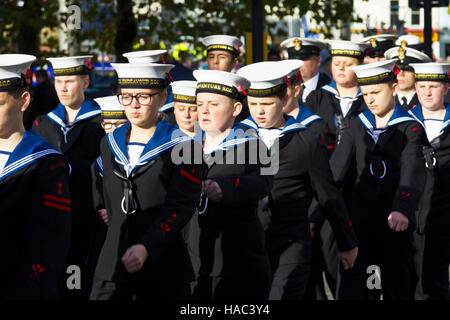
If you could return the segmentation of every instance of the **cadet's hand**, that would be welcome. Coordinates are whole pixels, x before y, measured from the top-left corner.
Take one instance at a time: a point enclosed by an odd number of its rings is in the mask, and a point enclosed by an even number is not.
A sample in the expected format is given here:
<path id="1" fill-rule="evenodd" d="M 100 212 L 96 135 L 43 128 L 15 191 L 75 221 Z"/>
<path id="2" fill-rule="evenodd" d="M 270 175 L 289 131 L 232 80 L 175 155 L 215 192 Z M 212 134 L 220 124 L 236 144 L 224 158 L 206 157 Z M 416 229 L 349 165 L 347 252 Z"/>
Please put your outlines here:
<path id="1" fill-rule="evenodd" d="M 209 179 L 204 182 L 204 189 L 206 196 L 210 199 L 214 201 L 219 202 L 221 201 L 223 196 L 222 191 L 219 185 L 216 181 Z"/>
<path id="2" fill-rule="evenodd" d="M 148 256 L 148 254 L 147 250 L 143 245 L 139 244 L 131 247 L 126 251 L 122 258 L 122 262 L 129 273 L 134 273 L 139 271 L 142 267 L 144 263 Z"/>
<path id="3" fill-rule="evenodd" d="M 98 212 L 100 215 L 102 219 L 106 225 L 110 225 L 109 224 L 108 222 L 109 222 L 108 218 L 107 211 L 106 209 L 99 209 Z"/>
<path id="4" fill-rule="evenodd" d="M 408 227 L 409 223 L 409 221 L 407 217 L 401 213 L 397 211 L 394 211 L 389 215 L 388 220 L 388 224 L 391 229 L 397 232 L 405 231 Z"/>
<path id="5" fill-rule="evenodd" d="M 310 224 L 310 234 L 311 238 L 314 238 L 316 230 L 316 224 L 313 222 L 308 223 Z"/>
<path id="6" fill-rule="evenodd" d="M 354 263 L 357 257 L 358 251 L 358 247 L 353 248 L 353 249 L 341 252 L 339 252 L 340 258 L 345 270 L 346 270 L 350 269 L 354 267 Z"/>

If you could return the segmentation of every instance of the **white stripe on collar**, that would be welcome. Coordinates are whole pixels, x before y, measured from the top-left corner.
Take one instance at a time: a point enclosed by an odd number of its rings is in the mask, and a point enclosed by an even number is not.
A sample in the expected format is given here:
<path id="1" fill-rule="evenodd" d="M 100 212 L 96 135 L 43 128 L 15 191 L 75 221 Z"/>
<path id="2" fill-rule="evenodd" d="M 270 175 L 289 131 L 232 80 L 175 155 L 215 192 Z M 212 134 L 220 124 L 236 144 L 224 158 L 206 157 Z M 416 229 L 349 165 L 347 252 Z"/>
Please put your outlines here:
<path id="1" fill-rule="evenodd" d="M 340 95 L 339 94 L 338 91 L 334 88 L 328 85 L 325 85 L 320 88 L 331 93 L 335 95 L 336 96 Z"/>
<path id="2" fill-rule="evenodd" d="M 408 121 L 412 121 L 415 120 L 410 118 L 412 117 L 400 117 L 398 118 L 397 118 L 393 120 L 388 122 L 386 126 L 386 127 Z"/>
<path id="3" fill-rule="evenodd" d="M 372 131 L 374 128 L 371 123 L 366 117 L 364 114 L 365 113 L 360 113 L 358 116 L 368 129 Z"/>
<path id="4" fill-rule="evenodd" d="M 164 112 L 174 107 L 174 103 L 172 102 L 170 102 L 162 106 L 159 110 L 160 112 Z"/>
<path id="5" fill-rule="evenodd" d="M 252 121 L 248 119 L 246 119 L 242 121 L 241 120 L 240 124 L 250 127 L 256 130 L 258 130 L 258 126 Z"/>
<path id="6" fill-rule="evenodd" d="M 93 117 L 93 116 L 101 114 L 101 110 L 95 110 L 88 112 L 78 117 L 72 125 L 76 123 L 81 120 L 83 120 L 87 118 Z"/>
<path id="7" fill-rule="evenodd" d="M 46 115 L 54 121 L 58 123 L 61 127 L 65 127 L 66 125 L 63 121 L 62 119 L 61 119 L 52 112 L 51 112 Z"/>
<path id="8" fill-rule="evenodd" d="M 5 167 L 0 176 L 0 180 L 9 175 L 15 172 L 37 160 L 47 155 L 54 154 L 62 154 L 56 150 L 52 149 L 47 149 L 29 155 L 12 163 L 6 167 Z"/>
<path id="9" fill-rule="evenodd" d="M 140 165 L 144 164 L 147 161 L 156 155 L 157 155 L 168 149 L 172 149 L 175 145 L 192 140 L 192 138 L 188 136 L 182 136 L 168 142 L 164 144 L 159 146 L 143 155 L 139 158 L 138 163 Z"/>
<path id="10" fill-rule="evenodd" d="M 280 137 L 284 134 L 295 129 L 306 129 L 306 127 L 301 123 L 296 122 L 288 126 L 283 128 L 280 133 Z"/>
<path id="11" fill-rule="evenodd" d="M 317 115 L 313 115 L 309 117 L 299 122 L 306 127 L 307 126 L 316 120 L 322 119 L 321 118 L 321 117 Z"/>

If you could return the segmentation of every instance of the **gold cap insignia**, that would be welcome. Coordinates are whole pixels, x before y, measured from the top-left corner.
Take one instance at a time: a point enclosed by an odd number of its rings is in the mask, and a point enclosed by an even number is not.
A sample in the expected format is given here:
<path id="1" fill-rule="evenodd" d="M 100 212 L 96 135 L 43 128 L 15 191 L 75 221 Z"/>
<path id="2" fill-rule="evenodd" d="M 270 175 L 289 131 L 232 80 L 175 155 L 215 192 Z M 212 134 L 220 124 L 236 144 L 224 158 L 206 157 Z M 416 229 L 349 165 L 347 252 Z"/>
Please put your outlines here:
<path id="1" fill-rule="evenodd" d="M 375 38 L 370 38 L 370 39 L 369 41 L 372 47 L 375 48 L 377 47 L 377 42 Z"/>
<path id="2" fill-rule="evenodd" d="M 296 51 L 300 51 L 301 49 L 301 41 L 298 39 L 294 39 L 294 48 Z"/>
<path id="3" fill-rule="evenodd" d="M 401 62 L 403 62 L 405 60 L 406 56 L 406 49 L 405 51 L 404 47 L 400 47 L 398 50 L 398 57 Z"/>
<path id="4" fill-rule="evenodd" d="M 406 40 L 402 40 L 401 43 L 401 47 L 405 48 L 407 45 L 407 41 Z"/>

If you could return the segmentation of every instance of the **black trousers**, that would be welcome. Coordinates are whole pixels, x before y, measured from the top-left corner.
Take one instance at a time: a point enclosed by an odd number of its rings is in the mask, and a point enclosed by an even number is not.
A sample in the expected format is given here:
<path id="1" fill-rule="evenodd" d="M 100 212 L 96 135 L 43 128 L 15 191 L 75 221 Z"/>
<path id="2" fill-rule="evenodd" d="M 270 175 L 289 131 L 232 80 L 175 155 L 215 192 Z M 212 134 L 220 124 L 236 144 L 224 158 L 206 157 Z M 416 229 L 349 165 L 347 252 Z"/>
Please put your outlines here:
<path id="1" fill-rule="evenodd" d="M 312 244 L 311 240 L 306 240 L 304 241 L 297 241 L 292 243 L 284 250 L 277 254 L 273 254 L 269 253 L 269 259 L 271 264 L 272 274 L 272 284 L 269 296 L 269 300 L 303 300 L 311 270 L 312 254 Z"/>
<path id="2" fill-rule="evenodd" d="M 411 300 L 426 300 L 427 298 L 423 291 L 422 279 L 423 267 L 423 258 L 425 243 L 425 234 L 419 234 L 416 230 L 413 234 L 413 255 L 412 260 L 413 258 L 411 269 L 412 269 L 411 274 Z"/>
<path id="3" fill-rule="evenodd" d="M 381 274 L 381 288 L 384 300 L 408 300 L 410 297 L 410 276 L 412 256 L 412 234 L 404 232 L 380 236 L 369 235 L 368 233 L 357 232 L 359 244 L 358 249 L 358 256 L 352 269 L 346 270 L 340 265 L 340 272 L 341 276 L 338 291 L 338 299 L 343 300 L 367 300 L 370 295 L 369 282 L 374 274 L 368 266 L 378 266 Z"/>
<path id="4" fill-rule="evenodd" d="M 449 285 L 450 246 L 450 235 L 441 235 L 433 233 L 426 233 L 425 238 L 425 243 L 423 257 L 422 282 L 424 293 L 429 300 L 450 300 Z"/>
<path id="5" fill-rule="evenodd" d="M 92 291 L 90 296 L 90 300 L 163 300 L 182 301 L 186 301 L 191 299 L 189 283 L 173 285 L 169 284 L 159 285 L 143 285 L 139 286 L 123 284 L 119 284 L 114 282 L 108 281 L 95 277 L 93 281 Z"/>

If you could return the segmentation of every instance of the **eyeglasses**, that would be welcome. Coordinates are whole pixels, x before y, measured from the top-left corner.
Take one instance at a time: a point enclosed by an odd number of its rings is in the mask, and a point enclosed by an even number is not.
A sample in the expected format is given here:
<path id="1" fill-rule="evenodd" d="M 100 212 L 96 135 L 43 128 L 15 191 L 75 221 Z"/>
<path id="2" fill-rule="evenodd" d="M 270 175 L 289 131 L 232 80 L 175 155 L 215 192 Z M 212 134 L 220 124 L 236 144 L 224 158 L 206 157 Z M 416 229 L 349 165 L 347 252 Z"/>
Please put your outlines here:
<path id="1" fill-rule="evenodd" d="M 139 94 L 135 95 L 127 94 L 119 94 L 117 95 L 119 103 L 120 103 L 125 106 L 127 106 L 131 104 L 134 97 L 140 105 L 150 105 L 152 100 L 152 97 L 157 95 L 161 93 L 161 91 L 156 93 L 150 94 Z"/>
<path id="2" fill-rule="evenodd" d="M 127 121 L 108 122 L 107 122 L 103 121 L 101 124 L 102 128 L 106 130 L 109 130 L 115 128 L 113 127 L 117 128 L 126 123 Z"/>

